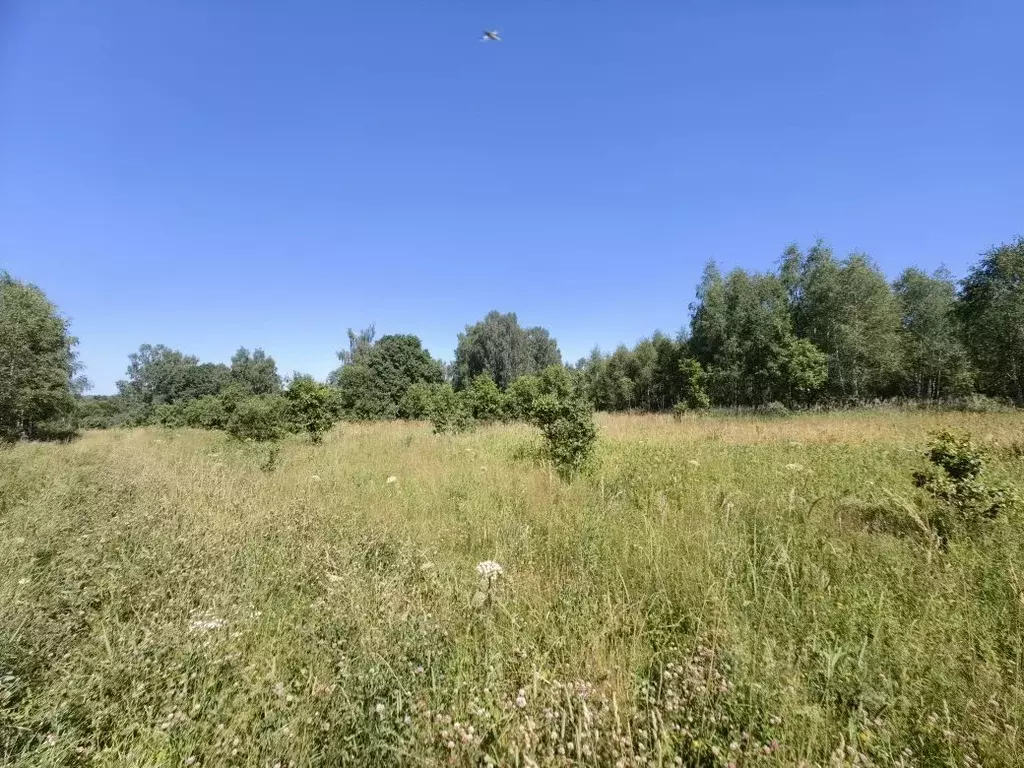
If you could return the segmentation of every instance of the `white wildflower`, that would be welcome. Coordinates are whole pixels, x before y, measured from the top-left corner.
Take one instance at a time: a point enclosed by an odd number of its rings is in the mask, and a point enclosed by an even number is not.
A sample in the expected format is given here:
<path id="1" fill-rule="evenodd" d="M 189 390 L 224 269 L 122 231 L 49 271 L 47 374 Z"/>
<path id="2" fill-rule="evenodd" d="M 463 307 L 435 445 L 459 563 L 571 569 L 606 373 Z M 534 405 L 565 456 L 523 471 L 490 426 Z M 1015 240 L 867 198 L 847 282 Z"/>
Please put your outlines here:
<path id="1" fill-rule="evenodd" d="M 795 472 L 800 472 L 804 469 L 803 465 L 796 463 L 790 463 L 785 466 L 785 469 Z"/>
<path id="2" fill-rule="evenodd" d="M 526 707 L 527 703 L 524 689 L 520 689 L 517 696 L 515 700 L 515 707 L 522 709 Z"/>
<path id="3" fill-rule="evenodd" d="M 386 483 L 389 484 L 393 484 L 397 482 L 397 477 L 392 475 L 387 478 Z"/>
<path id="4" fill-rule="evenodd" d="M 311 481 L 315 482 L 319 482 L 321 479 L 319 475 L 313 475 L 310 476 Z"/>
<path id="5" fill-rule="evenodd" d="M 503 575 L 503 567 L 495 561 L 488 560 L 480 562 L 476 566 L 476 571 L 481 578 L 489 582 Z"/>
<path id="6" fill-rule="evenodd" d="M 22 578 L 17 581 L 19 582 L 17 582 L 19 586 L 24 586 L 30 583 L 30 579 L 26 577 L 27 578 Z"/>
<path id="7" fill-rule="evenodd" d="M 189 627 L 191 631 L 209 631 L 219 629 L 227 625 L 225 620 L 214 617 L 207 617 L 191 621 Z"/>
<path id="8" fill-rule="evenodd" d="M 375 708 L 375 710 L 378 716 L 383 716 L 386 709 L 384 703 L 378 703 Z"/>
<path id="9" fill-rule="evenodd" d="M 701 466 L 700 465 L 699 461 L 692 459 L 688 461 L 689 465 L 695 468 L 699 468 Z"/>

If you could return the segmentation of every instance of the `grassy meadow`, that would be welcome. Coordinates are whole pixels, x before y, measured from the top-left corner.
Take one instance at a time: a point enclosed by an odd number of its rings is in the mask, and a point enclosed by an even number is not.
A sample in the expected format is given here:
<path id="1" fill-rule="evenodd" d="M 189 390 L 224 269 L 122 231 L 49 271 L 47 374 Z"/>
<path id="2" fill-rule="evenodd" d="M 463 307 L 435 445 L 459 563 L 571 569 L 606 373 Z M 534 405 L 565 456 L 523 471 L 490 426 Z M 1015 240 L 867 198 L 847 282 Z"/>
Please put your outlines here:
<path id="1" fill-rule="evenodd" d="M 291 438 L 276 452 L 212 432 L 152 429 L 93 432 L 68 445 L 22 444 L 0 452 L 0 765 L 125 766 L 762 765 L 1007 766 L 1024 764 L 1024 520 L 997 519 L 981 534 L 940 551 L 918 523 L 932 503 L 910 482 L 932 429 L 963 428 L 992 446 L 991 474 L 1024 488 L 1024 415 L 867 411 L 782 418 L 601 416 L 599 458 L 592 473 L 565 484 L 537 458 L 538 435 L 526 426 L 493 426 L 455 437 L 434 435 L 426 423 L 339 424 L 319 447 Z M 476 566 L 485 560 L 500 563 L 502 574 L 482 579 Z"/>

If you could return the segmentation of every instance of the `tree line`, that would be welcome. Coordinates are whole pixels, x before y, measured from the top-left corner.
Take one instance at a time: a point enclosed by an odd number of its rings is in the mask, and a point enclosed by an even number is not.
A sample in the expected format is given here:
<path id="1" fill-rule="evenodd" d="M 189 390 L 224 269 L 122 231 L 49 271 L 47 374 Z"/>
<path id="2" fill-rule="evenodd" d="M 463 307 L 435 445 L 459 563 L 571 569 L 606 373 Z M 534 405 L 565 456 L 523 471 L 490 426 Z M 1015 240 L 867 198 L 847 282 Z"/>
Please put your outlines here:
<path id="1" fill-rule="evenodd" d="M 724 275 L 713 262 L 706 266 L 690 309 L 689 326 L 672 337 L 659 331 L 633 345 L 591 354 L 573 364 L 564 364 L 558 345 L 546 328 L 521 326 L 515 314 L 492 312 L 460 334 L 451 364 L 432 357 L 415 334 L 376 335 L 374 327 L 348 333 L 348 347 L 338 352 L 339 366 L 322 383 L 302 374 L 282 377 L 273 358 L 261 349 L 240 348 L 228 364 L 207 362 L 167 346 L 144 344 L 132 355 L 116 396 L 88 396 L 69 323 L 39 288 L 0 272 L 0 438 L 66 436 L 78 428 L 159 424 L 257 433 L 268 424 L 318 435 L 335 419 L 433 419 L 440 430 L 460 428 L 469 422 L 533 418 L 537 399 L 571 391 L 574 397 L 602 411 L 659 411 L 724 407 L 785 408 L 848 406 L 889 398 L 937 402 L 983 397 L 1024 405 L 1024 237 L 987 250 L 959 283 L 943 268 L 931 274 L 909 267 L 891 284 L 871 258 L 858 252 L 839 259 L 820 241 L 805 251 L 791 245 L 770 272 L 735 269 Z"/>

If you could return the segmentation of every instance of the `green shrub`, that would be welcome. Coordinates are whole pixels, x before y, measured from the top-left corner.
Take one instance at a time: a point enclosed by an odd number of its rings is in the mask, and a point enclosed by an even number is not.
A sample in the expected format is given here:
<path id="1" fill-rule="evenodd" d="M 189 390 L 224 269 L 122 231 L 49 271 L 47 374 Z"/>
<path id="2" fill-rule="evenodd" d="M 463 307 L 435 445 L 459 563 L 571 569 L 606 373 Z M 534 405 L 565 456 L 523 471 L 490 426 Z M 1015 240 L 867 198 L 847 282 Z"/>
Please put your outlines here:
<path id="1" fill-rule="evenodd" d="M 168 428 L 176 428 L 185 426 L 185 420 L 182 406 L 166 403 L 162 403 L 153 408 L 151 419 L 153 423 Z"/>
<path id="2" fill-rule="evenodd" d="M 483 374 L 473 380 L 467 393 L 468 403 L 472 417 L 480 422 L 489 423 L 502 419 L 506 411 L 505 396 L 489 374 Z"/>
<path id="3" fill-rule="evenodd" d="M 260 470 L 269 474 L 273 473 L 278 468 L 280 453 L 280 448 L 278 444 L 272 443 L 270 446 L 266 457 L 260 466 Z"/>
<path id="4" fill-rule="evenodd" d="M 534 404 L 543 391 L 541 378 L 533 375 L 524 375 L 514 380 L 509 386 L 505 394 L 505 411 L 504 418 L 509 421 L 529 421 L 532 416 Z"/>
<path id="5" fill-rule="evenodd" d="M 410 420 L 420 420 L 429 418 L 437 385 L 428 384 L 423 382 L 414 382 L 403 396 L 399 404 L 399 418 Z"/>
<path id="6" fill-rule="evenodd" d="M 566 478 L 581 470 L 593 454 L 597 438 L 597 431 L 590 404 L 577 394 L 559 398 L 549 393 L 538 397 L 533 410 L 533 421 L 541 430 L 546 442 L 547 453 L 561 476 Z"/>
<path id="7" fill-rule="evenodd" d="M 681 388 L 681 400 L 689 409 L 698 410 L 710 408 L 711 402 L 706 389 L 707 374 L 698 362 L 691 358 L 685 358 L 680 362 Z"/>
<path id="8" fill-rule="evenodd" d="M 473 422 L 466 392 L 455 392 L 449 383 L 436 386 L 430 407 L 430 418 L 433 424 L 435 433 L 439 434 L 450 433 L 458 433 L 466 431 L 471 427 Z"/>
<path id="9" fill-rule="evenodd" d="M 574 373 L 562 365 L 556 364 L 545 368 L 539 373 L 540 389 L 540 394 L 551 395 L 558 399 L 567 399 L 581 395 L 579 381 Z"/>
<path id="10" fill-rule="evenodd" d="M 278 440 L 285 435 L 287 424 L 286 404 L 284 398 L 279 395 L 260 395 L 238 401 L 227 423 L 227 432 L 237 439 L 247 439 L 259 442 Z"/>
<path id="11" fill-rule="evenodd" d="M 182 420 L 186 426 L 205 429 L 224 429 L 228 420 L 228 413 L 220 397 L 212 395 L 208 395 L 187 402 L 182 408 Z"/>
<path id="12" fill-rule="evenodd" d="M 927 455 L 931 465 L 928 470 L 914 473 L 914 483 L 941 503 L 931 519 L 942 542 L 947 543 L 950 537 L 961 531 L 969 533 L 977 530 L 978 526 L 1018 507 L 1021 501 L 1013 489 L 990 484 L 985 477 L 985 452 L 971 440 L 970 435 L 955 435 L 949 432 L 940 432 L 933 437 Z"/>
<path id="13" fill-rule="evenodd" d="M 313 443 L 320 443 L 323 436 L 339 418 L 339 406 L 337 392 L 332 388 L 317 382 L 309 376 L 295 376 L 285 393 L 288 418 L 294 428 L 309 435 Z"/>
<path id="14" fill-rule="evenodd" d="M 683 416 L 690 410 L 688 405 L 685 401 L 681 401 L 674 404 L 672 411 L 673 419 L 678 422 L 682 420 Z"/>
<path id="15" fill-rule="evenodd" d="M 217 396 L 228 418 L 233 414 L 239 403 L 247 399 L 251 396 L 244 386 L 237 382 L 231 382 L 222 388 L 220 392 Z"/>
<path id="16" fill-rule="evenodd" d="M 788 416 L 792 413 L 788 407 L 782 403 L 776 401 L 772 401 L 757 409 L 759 415 L 774 417 L 784 417 Z"/>
<path id="17" fill-rule="evenodd" d="M 998 399 L 979 394 L 972 395 L 952 400 L 950 404 L 952 409 L 965 412 L 974 413 L 1006 413 L 1015 410 L 1013 405 Z"/>

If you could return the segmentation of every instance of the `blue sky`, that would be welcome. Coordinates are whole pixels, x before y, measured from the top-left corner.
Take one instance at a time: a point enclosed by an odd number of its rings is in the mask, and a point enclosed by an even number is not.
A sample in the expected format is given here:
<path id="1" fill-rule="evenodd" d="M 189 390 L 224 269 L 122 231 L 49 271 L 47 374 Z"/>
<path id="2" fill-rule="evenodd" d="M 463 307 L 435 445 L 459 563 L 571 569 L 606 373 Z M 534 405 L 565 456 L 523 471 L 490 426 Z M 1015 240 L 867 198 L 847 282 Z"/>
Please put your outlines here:
<path id="1" fill-rule="evenodd" d="M 523 324 L 548 326 L 568 359 L 685 324 L 702 264 L 711 257 L 727 267 L 770 268 L 787 243 L 825 237 L 841 255 L 856 248 L 873 255 L 891 277 L 911 264 L 963 273 L 981 250 L 1024 232 L 1024 67 L 1018 53 L 1024 5 L 1016 0 L 846 0 L 469 0 L 342 2 L 247 0 L 0 0 L 0 268 L 40 285 L 71 319 L 95 393 L 110 393 L 139 343 L 163 343 L 214 361 L 226 361 L 238 346 L 263 346 L 283 370 L 327 374 L 349 327 L 418 333 L 433 354 L 450 360 L 458 332 L 492 309 L 517 312 Z M 484 27 L 500 29 L 501 44 L 478 42 Z"/>

